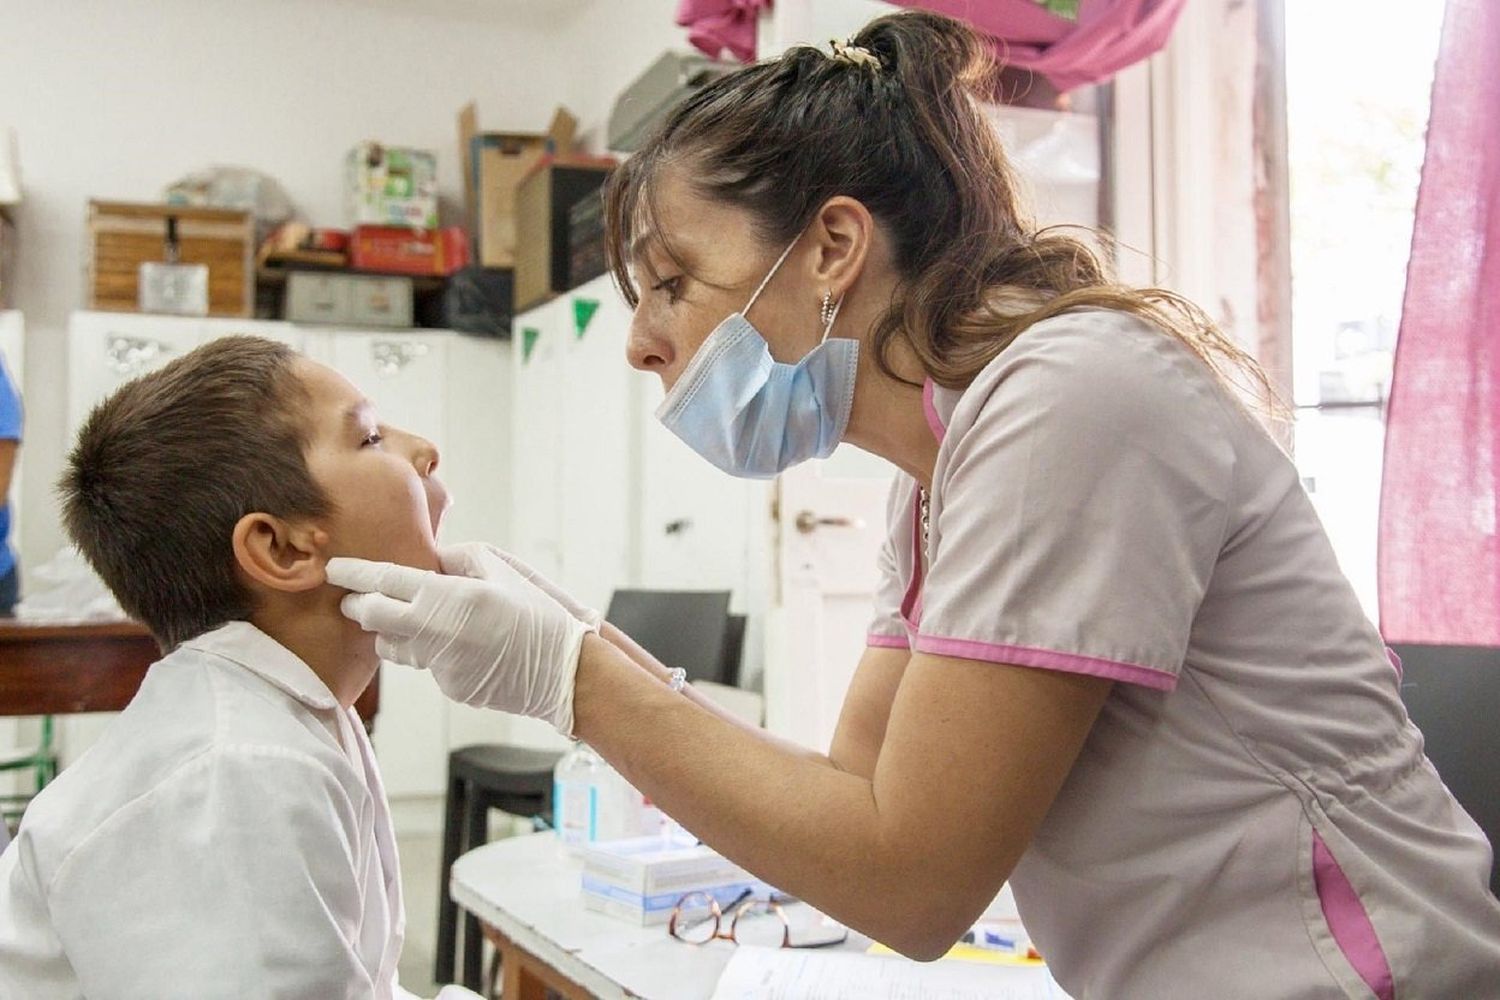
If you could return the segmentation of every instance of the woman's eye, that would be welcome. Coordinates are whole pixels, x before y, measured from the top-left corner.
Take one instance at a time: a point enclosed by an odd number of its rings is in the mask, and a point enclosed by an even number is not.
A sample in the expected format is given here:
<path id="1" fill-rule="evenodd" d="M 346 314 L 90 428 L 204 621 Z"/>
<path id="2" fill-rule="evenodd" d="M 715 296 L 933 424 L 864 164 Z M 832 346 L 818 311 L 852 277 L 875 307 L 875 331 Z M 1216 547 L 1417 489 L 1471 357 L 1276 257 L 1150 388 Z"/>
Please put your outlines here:
<path id="1" fill-rule="evenodd" d="M 667 291 L 669 304 L 675 303 L 680 297 L 681 276 L 676 276 L 664 279 L 652 286 L 653 291 Z"/>

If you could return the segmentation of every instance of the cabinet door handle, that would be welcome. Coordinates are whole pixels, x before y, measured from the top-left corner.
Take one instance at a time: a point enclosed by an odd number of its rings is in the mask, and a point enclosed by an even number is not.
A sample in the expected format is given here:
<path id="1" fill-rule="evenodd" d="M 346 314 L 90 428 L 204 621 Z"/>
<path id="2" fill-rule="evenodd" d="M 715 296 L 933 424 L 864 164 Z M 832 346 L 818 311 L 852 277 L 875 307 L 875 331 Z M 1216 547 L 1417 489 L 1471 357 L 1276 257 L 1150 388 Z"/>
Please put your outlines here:
<path id="1" fill-rule="evenodd" d="M 862 519 L 844 516 L 821 517 L 811 510 L 803 510 L 798 513 L 793 524 L 799 532 L 805 534 L 810 533 L 821 527 L 845 527 L 861 529 L 865 526 Z"/>
<path id="2" fill-rule="evenodd" d="M 377 374 L 383 377 L 393 377 L 401 373 L 411 362 L 428 354 L 430 345 L 417 341 L 376 339 L 371 342 L 371 354 Z"/>
<path id="3" fill-rule="evenodd" d="M 161 357 L 175 352 L 169 344 L 150 338 L 119 334 L 109 334 L 105 348 L 106 362 L 110 370 L 119 376 L 134 377 L 153 365 Z"/>

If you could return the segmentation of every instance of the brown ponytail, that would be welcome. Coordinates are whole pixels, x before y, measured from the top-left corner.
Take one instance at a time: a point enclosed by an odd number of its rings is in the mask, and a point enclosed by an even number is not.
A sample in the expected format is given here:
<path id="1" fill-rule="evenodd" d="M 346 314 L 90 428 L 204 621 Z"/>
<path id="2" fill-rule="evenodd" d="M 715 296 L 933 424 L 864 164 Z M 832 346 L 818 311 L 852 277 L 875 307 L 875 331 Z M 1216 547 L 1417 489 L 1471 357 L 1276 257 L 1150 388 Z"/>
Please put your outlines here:
<path id="1" fill-rule="evenodd" d="M 883 372 L 896 378 L 889 357 L 896 337 L 904 338 L 932 380 L 949 388 L 963 388 L 1017 336 L 1036 322 L 1074 309 L 1101 308 L 1131 312 L 1178 337 L 1224 378 L 1244 384 L 1264 401 L 1276 399 L 1264 372 L 1195 305 L 1164 289 L 1136 289 L 1117 284 L 1090 245 L 1060 228 L 1037 229 L 1018 194 L 1015 173 L 976 101 L 993 98 L 998 88 L 998 68 L 974 32 L 956 20 L 928 12 L 908 11 L 875 19 L 849 41 L 879 62 L 833 58 L 818 49 L 803 46 L 723 77 L 687 98 L 612 179 L 607 195 L 608 252 L 615 280 L 632 306 L 638 299 L 628 268 L 632 237 L 654 217 L 652 179 L 662 163 L 686 159 L 700 193 L 746 209 L 763 223 L 762 240 L 769 248 L 791 241 L 828 198 L 841 194 L 860 200 L 890 233 L 901 281 L 892 305 L 874 330 L 872 349 Z"/>

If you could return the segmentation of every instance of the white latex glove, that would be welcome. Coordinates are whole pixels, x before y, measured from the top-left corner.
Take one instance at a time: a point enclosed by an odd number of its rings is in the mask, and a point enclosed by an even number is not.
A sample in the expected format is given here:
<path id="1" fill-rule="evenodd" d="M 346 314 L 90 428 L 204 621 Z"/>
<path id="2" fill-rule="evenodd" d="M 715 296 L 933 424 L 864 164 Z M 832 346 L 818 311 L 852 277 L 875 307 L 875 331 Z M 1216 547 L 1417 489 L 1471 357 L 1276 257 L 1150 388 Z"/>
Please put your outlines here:
<path id="1" fill-rule="evenodd" d="M 496 559 L 503 561 L 530 583 L 558 602 L 567 612 L 597 633 L 604 616 L 597 610 L 584 606 L 517 557 L 491 544 L 479 542 L 471 542 L 438 549 L 442 571 L 448 574 L 487 579 Z"/>
<path id="2" fill-rule="evenodd" d="M 326 570 L 328 582 L 352 591 L 341 603 L 342 612 L 367 631 L 378 633 L 377 650 L 381 656 L 429 670 L 446 696 L 464 703 L 546 720 L 565 736 L 572 736 L 574 684 L 580 650 L 588 628 L 501 559 L 486 565 L 484 579 L 431 572 L 400 565 L 339 557 L 329 561 Z"/>

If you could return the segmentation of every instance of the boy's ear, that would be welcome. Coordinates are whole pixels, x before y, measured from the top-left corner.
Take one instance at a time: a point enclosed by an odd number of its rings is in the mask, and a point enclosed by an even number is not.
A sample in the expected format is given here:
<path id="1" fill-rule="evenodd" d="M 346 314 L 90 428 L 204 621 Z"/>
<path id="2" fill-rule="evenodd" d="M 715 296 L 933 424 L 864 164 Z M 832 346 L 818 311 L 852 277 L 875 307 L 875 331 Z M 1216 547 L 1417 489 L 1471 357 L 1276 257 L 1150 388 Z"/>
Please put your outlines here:
<path id="1" fill-rule="evenodd" d="M 238 567 L 255 583 L 281 592 L 295 592 L 311 590 L 325 583 L 327 532 L 305 522 L 294 523 L 268 514 L 256 512 L 244 515 L 236 524 L 232 533 L 232 545 Z"/>

